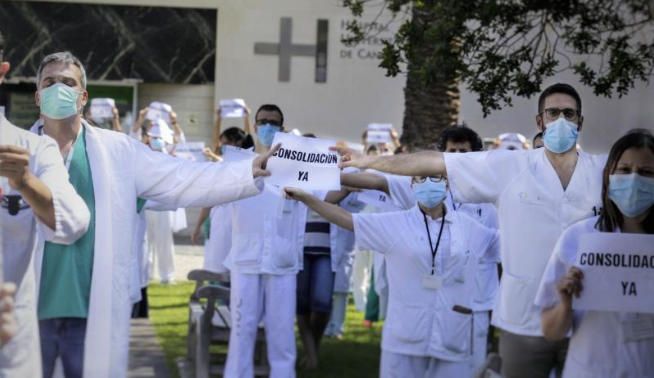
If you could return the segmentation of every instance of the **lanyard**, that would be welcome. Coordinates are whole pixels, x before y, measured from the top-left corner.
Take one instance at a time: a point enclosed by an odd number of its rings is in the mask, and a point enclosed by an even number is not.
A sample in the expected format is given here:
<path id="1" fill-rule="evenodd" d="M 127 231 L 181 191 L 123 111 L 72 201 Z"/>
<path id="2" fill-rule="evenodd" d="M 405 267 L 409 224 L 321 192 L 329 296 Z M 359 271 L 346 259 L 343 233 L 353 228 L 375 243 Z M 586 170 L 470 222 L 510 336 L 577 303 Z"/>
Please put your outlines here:
<path id="1" fill-rule="evenodd" d="M 426 215 L 425 215 L 423 211 L 423 217 L 428 236 L 428 240 L 430 245 L 430 249 L 432 261 L 431 270 L 431 275 L 435 275 L 435 260 L 438 248 L 440 243 L 443 230 L 445 221 L 444 219 L 445 215 L 445 209 L 443 209 L 443 214 L 441 220 L 441 224 L 435 248 L 434 248 L 431 240 L 431 236 Z"/>

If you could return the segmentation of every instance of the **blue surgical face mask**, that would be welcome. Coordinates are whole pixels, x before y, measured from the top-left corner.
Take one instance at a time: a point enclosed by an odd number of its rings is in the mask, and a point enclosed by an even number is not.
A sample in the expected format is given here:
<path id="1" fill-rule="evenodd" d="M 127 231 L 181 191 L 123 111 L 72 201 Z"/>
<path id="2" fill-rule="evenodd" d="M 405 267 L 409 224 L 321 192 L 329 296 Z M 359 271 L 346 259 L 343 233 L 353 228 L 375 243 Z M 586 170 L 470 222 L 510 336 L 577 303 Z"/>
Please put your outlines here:
<path id="1" fill-rule="evenodd" d="M 446 195 L 446 183 L 445 179 L 440 182 L 433 182 L 428 179 L 423 183 L 413 183 L 412 188 L 414 194 L 418 203 L 430 209 L 434 208 L 443 201 Z"/>
<path id="2" fill-rule="evenodd" d="M 77 90 L 61 83 L 57 83 L 49 87 L 45 88 L 40 91 L 40 110 L 41 114 L 51 119 L 59 120 L 68 118 L 79 113 L 77 104 L 80 94 Z"/>
<path id="3" fill-rule="evenodd" d="M 275 133 L 281 131 L 281 127 L 270 124 L 263 124 L 257 126 L 257 135 L 259 142 L 263 145 L 267 147 L 271 147 L 274 137 Z"/>
<path id="4" fill-rule="evenodd" d="M 152 150 L 159 151 L 163 151 L 165 147 L 165 142 L 160 138 L 151 138 L 150 141 L 150 146 Z"/>
<path id="5" fill-rule="evenodd" d="M 654 178 L 646 177 L 632 172 L 632 174 L 614 174 L 609 176 L 608 196 L 620 210 L 624 216 L 633 218 L 643 214 L 654 205 Z"/>
<path id="6" fill-rule="evenodd" d="M 561 117 L 556 120 L 547 124 L 543 136 L 543 142 L 546 149 L 554 153 L 563 153 L 569 150 L 576 145 L 576 143 L 578 136 L 578 126 L 574 123 L 569 121 L 562 117 Z"/>

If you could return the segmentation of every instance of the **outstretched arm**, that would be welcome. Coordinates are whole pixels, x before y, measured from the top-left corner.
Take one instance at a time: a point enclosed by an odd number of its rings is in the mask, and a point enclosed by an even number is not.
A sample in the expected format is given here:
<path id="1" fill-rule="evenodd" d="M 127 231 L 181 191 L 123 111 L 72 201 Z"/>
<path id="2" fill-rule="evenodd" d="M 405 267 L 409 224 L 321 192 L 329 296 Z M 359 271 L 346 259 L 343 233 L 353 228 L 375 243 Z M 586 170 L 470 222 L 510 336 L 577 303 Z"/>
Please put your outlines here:
<path id="1" fill-rule="evenodd" d="M 338 151 L 343 158 L 342 167 L 353 167 L 363 169 L 374 169 L 380 171 L 398 175 L 411 176 L 434 176 L 446 174 L 446 169 L 443 154 L 437 151 L 423 151 L 411 154 L 402 154 L 391 156 L 366 156 L 347 148 L 339 147 L 332 147 L 332 149 Z"/>
<path id="2" fill-rule="evenodd" d="M 360 189 L 378 190 L 390 195 L 389 188 L 387 179 L 383 176 L 378 174 L 367 172 L 359 172 L 357 173 L 341 173 L 341 184 L 345 186 Z"/>
<path id="3" fill-rule="evenodd" d="M 335 224 L 345 229 L 352 231 L 354 230 L 353 219 L 352 214 L 337 205 L 322 201 L 314 196 L 299 189 L 293 188 L 285 188 L 286 195 L 291 198 L 302 202 L 331 223 Z"/>

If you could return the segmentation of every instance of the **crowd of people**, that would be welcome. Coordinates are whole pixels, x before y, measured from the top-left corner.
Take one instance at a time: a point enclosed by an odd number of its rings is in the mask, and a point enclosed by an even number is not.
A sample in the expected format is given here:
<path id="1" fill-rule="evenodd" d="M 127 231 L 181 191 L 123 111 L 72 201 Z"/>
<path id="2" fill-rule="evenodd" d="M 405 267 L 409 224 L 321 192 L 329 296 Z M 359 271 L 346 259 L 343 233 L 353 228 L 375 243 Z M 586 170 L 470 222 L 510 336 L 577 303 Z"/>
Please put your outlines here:
<path id="1" fill-rule="evenodd" d="M 363 152 L 339 143 L 332 148 L 342 156 L 341 190 L 308 192 L 292 187 L 281 188 L 265 183 L 266 163 L 279 147 L 272 144 L 276 133 L 287 132 L 283 111 L 275 104 L 262 104 L 253 115 L 246 105 L 243 127 L 223 128 L 220 108 L 210 147 L 203 151 L 209 162 L 192 162 L 175 157 L 175 146 L 186 138 L 171 108 L 169 120 L 148 120 L 144 108 L 126 135 L 115 116 L 110 130 L 96 127 L 83 115 L 88 96 L 84 65 L 68 51 L 45 56 L 38 69 L 35 101 L 41 115 L 28 133 L 0 117 L 0 175 L 9 185 L 2 187 L 4 199 L 19 196 L 24 205 L 17 215 L 1 210 L 4 283 L 0 289 L 0 377 L 52 377 L 58 359 L 66 377 L 124 377 L 127 373 L 130 314 L 147 316 L 148 258 L 156 248 L 161 281 L 171 281 L 173 247 L 170 212 L 189 207 L 203 208 L 191 239 L 199 241 L 204 230 L 205 250 L 204 269 L 228 275 L 230 281 L 216 283 L 230 288 L 231 327 L 225 377 L 254 377 L 254 348 L 260 323 L 264 325 L 271 378 L 295 377 L 297 368 L 318 369 L 322 336 L 343 337 L 348 293 L 365 286 L 369 292 L 353 294 L 360 307 L 368 307 L 368 321 L 384 318 L 379 375 L 383 377 L 473 377 L 489 369 L 488 348 L 492 326 L 499 328 L 499 374 L 504 377 L 654 377 L 654 314 L 575 310 L 571 304 L 584 290 L 584 272 L 575 264 L 581 236 L 589 234 L 654 234 L 654 137 L 649 129 L 632 130 L 615 142 L 608 156 L 587 154 L 577 144 L 581 130 L 598 131 L 584 125 L 581 97 L 571 85 L 557 83 L 545 89 L 538 99 L 533 142 L 516 133 L 501 134 L 488 150 L 479 135 L 467 125 L 446 128 L 433 148 L 418 150 L 401 146 L 398 134 L 392 130 L 389 143 L 369 143 L 364 132 Z M 304 354 L 297 362 L 295 332 L 296 323 Z M 0 83 L 9 70 L 9 63 L 0 61 Z"/>

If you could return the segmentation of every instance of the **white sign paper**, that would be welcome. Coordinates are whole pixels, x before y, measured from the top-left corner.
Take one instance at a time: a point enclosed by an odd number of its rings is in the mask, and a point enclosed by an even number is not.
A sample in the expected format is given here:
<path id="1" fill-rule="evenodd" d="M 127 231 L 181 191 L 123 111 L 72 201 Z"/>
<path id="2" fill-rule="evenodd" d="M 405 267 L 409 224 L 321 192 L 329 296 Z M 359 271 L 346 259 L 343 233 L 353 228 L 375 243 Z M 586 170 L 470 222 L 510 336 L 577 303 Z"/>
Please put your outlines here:
<path id="1" fill-rule="evenodd" d="M 95 122 L 102 122 L 113 118 L 113 109 L 115 106 L 115 100 L 111 98 L 95 98 L 91 100 L 90 110 L 91 116 Z"/>
<path id="2" fill-rule="evenodd" d="M 0 106 L 0 116 L 5 117 L 6 115 L 5 111 L 5 107 L 4 106 Z"/>
<path id="3" fill-rule="evenodd" d="M 281 187 L 296 187 L 305 190 L 341 190 L 339 164 L 340 158 L 336 152 L 330 151 L 329 147 L 336 145 L 334 141 L 297 136 L 287 133 L 277 132 L 274 137 L 273 146 L 281 142 L 281 147 L 268 161 L 267 168 L 271 174 L 265 181 L 269 184 Z"/>
<path id="4" fill-rule="evenodd" d="M 392 124 L 386 124 L 370 123 L 367 128 L 367 136 L 366 141 L 369 143 L 390 143 L 392 140 L 391 136 Z"/>
<path id="5" fill-rule="evenodd" d="M 387 194 L 381 191 L 377 190 L 364 190 L 358 194 L 357 199 L 362 202 L 366 204 L 374 207 L 383 212 L 386 211 L 392 211 L 399 210 L 398 208 Z"/>
<path id="6" fill-rule="evenodd" d="M 221 112 L 221 118 L 239 118 L 244 117 L 245 113 L 244 111 L 246 105 L 244 99 L 223 99 L 225 100 L 220 100 L 219 104 Z"/>
<path id="7" fill-rule="evenodd" d="M 148 110 L 146 114 L 146 119 L 151 121 L 155 121 L 158 119 L 162 119 L 171 125 L 170 113 L 172 112 L 172 107 L 168 104 L 161 102 L 156 101 L 149 104 Z"/>
<path id="8" fill-rule="evenodd" d="M 640 234 L 606 233 L 589 233 L 580 237 L 579 249 L 577 253 L 576 265 L 584 272 L 583 287 L 580 298 L 573 298 L 573 308 L 581 310 L 615 311 L 620 312 L 654 313 L 654 235 Z"/>
<path id="9" fill-rule="evenodd" d="M 207 160 L 203 153 L 205 146 L 205 142 L 187 142 L 185 143 L 181 143 L 176 145 L 175 150 L 175 156 L 191 161 L 203 162 Z"/>

